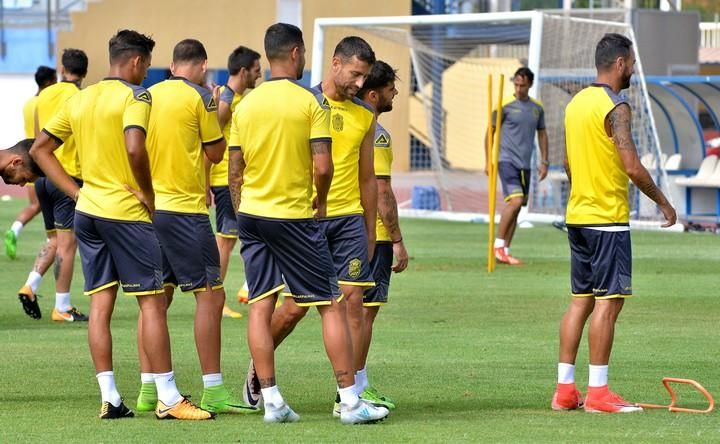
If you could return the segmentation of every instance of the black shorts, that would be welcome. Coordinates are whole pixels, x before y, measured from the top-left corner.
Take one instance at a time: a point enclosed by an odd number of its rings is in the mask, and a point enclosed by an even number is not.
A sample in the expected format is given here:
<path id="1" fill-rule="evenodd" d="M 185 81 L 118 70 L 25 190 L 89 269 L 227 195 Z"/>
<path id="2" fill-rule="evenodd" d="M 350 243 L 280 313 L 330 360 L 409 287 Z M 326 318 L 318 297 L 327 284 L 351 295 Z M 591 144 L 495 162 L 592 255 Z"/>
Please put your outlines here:
<path id="1" fill-rule="evenodd" d="M 374 256 L 371 262 L 371 267 L 375 283 L 375 286 L 366 290 L 364 294 L 363 303 L 364 306 L 375 306 L 384 305 L 388 300 L 389 286 L 392 272 L 393 254 L 393 247 L 392 243 L 384 242 L 377 242 Z"/>
<path id="2" fill-rule="evenodd" d="M 504 197 L 506 202 L 513 198 L 518 197 L 522 198 L 523 202 L 523 206 L 527 205 L 529 192 L 531 170 L 527 169 L 518 169 L 510 162 L 498 162 L 498 172 L 502 185 Z"/>
<path id="3" fill-rule="evenodd" d="M 632 272 L 632 262 L 630 231 L 607 232 L 588 228 L 568 227 L 568 235 L 571 252 L 571 288 L 573 297 L 594 297 L 598 299 L 624 298 L 632 296 L 631 276 Z"/>
<path id="4" fill-rule="evenodd" d="M 145 222 L 129 222 L 104 219 L 76 212 L 74 224 L 85 282 L 84 291 L 87 296 L 119 284 L 126 295 L 141 296 L 163 293 L 162 280 L 162 263 L 160 247 L 152 224 Z"/>
<path id="5" fill-rule="evenodd" d="M 208 215 L 177 213 L 162 211 L 156 211 L 153 217 L 153 222 L 162 251 L 163 271 L 163 284 L 167 286 L 179 287 L 182 292 L 201 291 L 209 286 L 212 290 L 223 288 L 220 270 L 220 263 L 219 254 Z"/>
<path id="6" fill-rule="evenodd" d="M 72 231 L 73 227 L 75 212 L 75 202 L 57 187 L 48 178 L 42 177 L 35 181 L 36 192 L 42 213 L 46 231 L 51 232 L 56 230 L 65 231 Z M 82 186 L 82 180 L 72 177 L 81 188 Z"/>
<path id="7" fill-rule="evenodd" d="M 365 229 L 364 219 L 362 215 L 351 215 L 320 220 L 320 225 L 328 242 L 339 284 L 344 285 L 364 287 L 370 287 L 374 285 L 372 273 L 368 259 L 367 236 Z"/>
<path id="8" fill-rule="evenodd" d="M 295 302 L 300 306 L 329 305 L 334 300 L 340 300 L 341 296 L 327 241 L 317 221 L 313 220 L 290 220 L 266 219 L 245 214 L 238 214 L 238 230 L 249 293 L 248 299 L 250 304 L 277 293 L 286 288 L 285 281 Z"/>
<path id="9" fill-rule="evenodd" d="M 228 186 L 222 186 L 218 187 L 210 187 L 214 197 L 216 222 L 216 235 L 218 236 L 236 239 L 238 235 L 237 216 L 234 210 L 231 197 Z"/>

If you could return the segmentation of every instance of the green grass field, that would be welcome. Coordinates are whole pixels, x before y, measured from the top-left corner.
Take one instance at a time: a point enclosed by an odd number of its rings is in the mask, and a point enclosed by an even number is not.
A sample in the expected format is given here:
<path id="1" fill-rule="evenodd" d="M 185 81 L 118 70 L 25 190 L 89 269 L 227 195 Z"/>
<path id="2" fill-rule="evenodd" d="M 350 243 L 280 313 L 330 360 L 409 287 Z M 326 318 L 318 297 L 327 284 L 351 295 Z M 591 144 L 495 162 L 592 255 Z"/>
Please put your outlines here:
<path id="1" fill-rule="evenodd" d="M 15 293 L 25 279 L 43 238 L 41 220 L 34 220 L 21 234 L 18 260 L 0 259 L 0 280 L 4 292 L 0 308 L 0 442 L 341 442 L 720 442 L 719 414 L 697 415 L 652 411 L 634 415 L 593 415 L 582 412 L 556 413 L 548 408 L 555 381 L 558 323 L 569 300 L 569 253 L 565 234 L 546 226 L 518 231 L 514 254 L 528 262 L 520 267 L 500 266 L 492 276 L 485 273 L 486 225 L 403 220 L 404 235 L 413 261 L 406 272 L 393 278 L 390 304 L 380 312 L 368 369 L 373 384 L 396 400 L 398 407 L 385 422 L 374 426 L 343 426 L 331 417 L 334 383 L 321 341 L 319 318 L 316 313 L 305 319 L 277 353 L 278 380 L 285 397 L 302 418 L 300 424 L 264 425 L 261 416 L 223 417 L 202 423 L 156 421 L 153 414 L 138 414 L 135 419 L 106 422 L 97 419 L 100 398 L 86 341 L 86 325 L 54 325 L 48 318 L 54 302 L 54 283 L 50 272 L 41 286 L 43 319 L 37 322 L 24 315 Z M 720 238 L 710 234 L 633 233 L 635 298 L 628 301 L 619 322 L 610 373 L 611 386 L 630 400 L 651 402 L 668 400 L 659 382 L 664 375 L 699 379 L 711 393 L 720 396 L 718 361 L 718 285 Z M 199 402 L 202 386 L 192 333 L 193 302 L 190 296 L 177 297 L 169 313 L 175 371 L 180 389 Z M 115 368 L 119 389 L 132 408 L 139 386 L 135 339 L 137 305 L 132 298 L 119 296 L 113 323 Z M 223 362 L 226 383 L 239 394 L 249 356 L 246 341 L 246 320 L 223 320 Z M 238 254 L 233 259 L 227 285 L 231 306 L 239 307 L 233 296 L 244 278 Z M 3 233 L 25 201 L 0 202 L 0 225 Z M 82 274 L 77 260 L 72 301 L 85 312 L 90 300 L 82 295 Z M 578 384 L 583 390 L 587 380 L 587 344 L 583 341 L 578 362 Z M 702 398 L 688 390 L 679 391 L 687 405 L 703 408 Z"/>

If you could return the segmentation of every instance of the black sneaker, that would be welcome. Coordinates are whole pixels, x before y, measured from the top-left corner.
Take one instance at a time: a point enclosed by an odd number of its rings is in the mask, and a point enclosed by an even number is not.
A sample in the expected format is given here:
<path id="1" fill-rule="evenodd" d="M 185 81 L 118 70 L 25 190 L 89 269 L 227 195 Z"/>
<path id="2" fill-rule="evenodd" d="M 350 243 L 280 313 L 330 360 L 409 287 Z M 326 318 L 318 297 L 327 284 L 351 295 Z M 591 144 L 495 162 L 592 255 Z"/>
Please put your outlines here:
<path id="1" fill-rule="evenodd" d="M 71 309 L 65 312 L 60 312 L 56 309 L 53 310 L 51 317 L 53 321 L 62 322 L 86 322 L 90 319 L 85 315 L 78 311 L 75 307 L 71 307 Z"/>
<path id="2" fill-rule="evenodd" d="M 99 417 L 101 419 L 114 419 L 129 418 L 134 417 L 133 411 L 128 408 L 121 400 L 120 406 L 115 407 L 109 402 L 103 402 L 101 407 L 101 411 Z"/>
<path id="3" fill-rule="evenodd" d="M 26 314 L 34 319 L 41 319 L 42 315 L 38 302 L 38 295 L 33 294 L 32 289 L 26 285 L 21 288 L 18 292 L 18 298 L 20 301 Z"/>

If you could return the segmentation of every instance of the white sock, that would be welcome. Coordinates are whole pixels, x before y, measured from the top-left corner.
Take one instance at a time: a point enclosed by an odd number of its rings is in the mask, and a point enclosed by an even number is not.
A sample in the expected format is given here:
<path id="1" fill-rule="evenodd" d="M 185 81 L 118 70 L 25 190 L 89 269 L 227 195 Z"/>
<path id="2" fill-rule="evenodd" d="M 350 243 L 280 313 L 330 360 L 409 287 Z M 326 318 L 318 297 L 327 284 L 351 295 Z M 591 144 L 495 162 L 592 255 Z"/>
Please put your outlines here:
<path id="1" fill-rule="evenodd" d="M 604 386 L 608 384 L 608 365 L 595 365 L 589 364 L 589 378 L 588 387 L 599 387 Z"/>
<path id="2" fill-rule="evenodd" d="M 56 293 L 55 303 L 55 307 L 58 312 L 65 312 L 69 311 L 72 307 L 70 303 L 70 293 L 69 292 L 65 293 Z"/>
<path id="3" fill-rule="evenodd" d="M 355 385 L 358 396 L 360 396 L 364 390 L 368 387 L 369 383 L 368 382 L 367 372 L 366 368 L 362 368 L 362 369 L 357 371 L 355 375 Z"/>
<path id="4" fill-rule="evenodd" d="M 340 397 L 341 404 L 349 407 L 353 407 L 359 402 L 359 398 L 356 390 L 355 385 L 343 388 L 338 388 L 338 390 Z"/>
<path id="5" fill-rule="evenodd" d="M 510 255 L 510 248 L 508 247 L 504 247 L 504 251 L 506 255 Z"/>
<path id="6" fill-rule="evenodd" d="M 31 271 L 29 274 L 25 285 L 30 286 L 32 290 L 33 294 L 35 294 L 40 284 L 43 277 L 42 275 L 35 271 Z"/>
<path id="7" fill-rule="evenodd" d="M 22 222 L 18 221 L 14 221 L 12 225 L 11 226 L 10 230 L 14 232 L 16 238 L 18 238 L 24 226 Z"/>
<path id="8" fill-rule="evenodd" d="M 267 388 L 262 388 L 261 390 L 264 402 L 266 409 L 268 408 L 268 405 L 275 408 L 278 408 L 284 404 L 285 402 L 276 384 L 274 386 Z"/>
<path id="9" fill-rule="evenodd" d="M 494 248 L 501 248 L 505 247 L 505 240 L 496 238 L 494 242 Z"/>
<path id="10" fill-rule="evenodd" d="M 141 383 L 144 384 L 154 384 L 155 382 L 155 375 L 152 373 L 141 373 Z"/>
<path id="11" fill-rule="evenodd" d="M 215 373 L 213 374 L 206 374 L 202 376 L 204 388 L 209 388 L 214 386 L 223 385 L 222 373 Z"/>
<path id="12" fill-rule="evenodd" d="M 177 388 L 175 380 L 174 372 L 171 371 L 167 373 L 154 374 L 154 379 L 156 386 L 159 400 L 163 402 L 167 406 L 173 406 L 182 399 L 182 397 Z"/>
<path id="13" fill-rule="evenodd" d="M 110 402 L 113 406 L 118 407 L 121 402 L 121 397 L 116 387 L 114 375 L 114 371 L 107 371 L 96 374 L 96 378 L 100 387 L 102 402 Z"/>
<path id="14" fill-rule="evenodd" d="M 247 292 L 249 291 L 249 288 L 246 280 L 243 284 L 242 289 Z"/>
<path id="15" fill-rule="evenodd" d="M 570 384 L 575 382 L 575 365 L 566 363 L 558 363 L 558 383 L 563 384 Z"/>

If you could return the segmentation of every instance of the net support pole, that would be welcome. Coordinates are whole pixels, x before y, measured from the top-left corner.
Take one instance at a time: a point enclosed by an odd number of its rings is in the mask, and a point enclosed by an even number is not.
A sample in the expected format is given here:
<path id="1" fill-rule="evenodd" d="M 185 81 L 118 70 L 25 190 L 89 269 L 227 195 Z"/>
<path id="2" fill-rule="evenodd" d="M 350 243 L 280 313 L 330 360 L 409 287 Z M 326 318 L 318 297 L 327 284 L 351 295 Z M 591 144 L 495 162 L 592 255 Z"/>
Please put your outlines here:
<path id="1" fill-rule="evenodd" d="M 323 71 L 323 62 L 324 56 L 323 52 L 324 46 L 324 28 L 321 22 L 316 19 L 314 23 L 313 36 L 311 79 L 310 85 L 316 85 L 322 81 Z"/>

